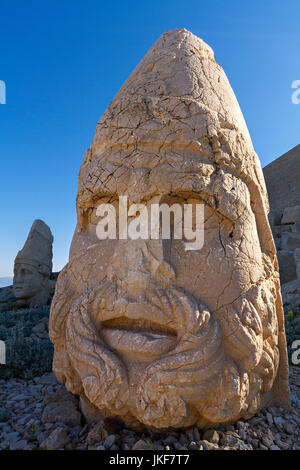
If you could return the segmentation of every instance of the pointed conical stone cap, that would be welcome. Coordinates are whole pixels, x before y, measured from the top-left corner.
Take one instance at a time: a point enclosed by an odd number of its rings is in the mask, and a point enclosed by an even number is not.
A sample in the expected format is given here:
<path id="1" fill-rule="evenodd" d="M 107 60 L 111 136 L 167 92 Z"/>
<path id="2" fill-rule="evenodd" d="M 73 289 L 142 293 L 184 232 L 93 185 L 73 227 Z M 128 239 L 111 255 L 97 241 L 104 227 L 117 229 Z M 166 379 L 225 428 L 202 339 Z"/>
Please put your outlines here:
<path id="1" fill-rule="evenodd" d="M 132 159 L 128 158 L 134 150 L 139 149 L 145 152 L 149 149 L 163 159 L 168 151 L 180 152 L 183 159 L 197 159 L 210 162 L 217 167 L 224 167 L 245 181 L 250 190 L 258 212 L 265 214 L 268 210 L 267 193 L 259 160 L 254 150 L 241 110 L 223 69 L 215 62 L 213 50 L 203 41 L 185 29 L 179 29 L 166 32 L 156 42 L 130 76 L 111 103 L 98 123 L 95 136 L 91 147 L 86 153 L 79 177 L 78 207 L 88 206 L 91 194 L 97 192 L 102 193 L 104 188 L 98 176 L 104 160 L 107 174 L 114 173 L 117 167 L 124 164 L 132 165 Z M 116 188 L 112 187 L 114 179 L 110 179 L 108 190 L 114 192 Z M 119 193 L 123 190 L 119 180 Z"/>
<path id="2" fill-rule="evenodd" d="M 34 221 L 31 228 L 23 248 L 18 253 L 15 260 L 15 264 L 29 264 L 35 267 L 40 272 L 50 277 L 52 270 L 52 249 L 53 237 L 50 228 L 40 219 Z"/>

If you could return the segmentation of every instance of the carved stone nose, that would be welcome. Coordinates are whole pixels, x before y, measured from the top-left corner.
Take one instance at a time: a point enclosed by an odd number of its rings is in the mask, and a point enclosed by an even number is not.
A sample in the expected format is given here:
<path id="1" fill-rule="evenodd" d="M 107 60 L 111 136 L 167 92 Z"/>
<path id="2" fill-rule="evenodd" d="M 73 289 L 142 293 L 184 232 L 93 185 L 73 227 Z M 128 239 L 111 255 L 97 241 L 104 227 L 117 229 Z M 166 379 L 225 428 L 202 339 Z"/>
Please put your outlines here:
<path id="1" fill-rule="evenodd" d="M 119 284 L 130 293 L 140 293 L 146 289 L 151 277 L 151 267 L 144 253 L 148 251 L 144 240 L 120 240 L 116 249 L 110 266 L 108 270 L 108 277 L 112 279 L 118 279 Z"/>
<path id="2" fill-rule="evenodd" d="M 154 280 L 162 282 L 163 278 L 167 279 L 176 276 L 171 266 L 164 260 L 162 242 L 161 240 L 127 240 L 120 241 L 114 255 L 110 266 L 108 270 L 108 277 L 111 279 L 117 279 L 121 286 L 129 292 L 140 293 L 146 290 L 152 280 Z"/>

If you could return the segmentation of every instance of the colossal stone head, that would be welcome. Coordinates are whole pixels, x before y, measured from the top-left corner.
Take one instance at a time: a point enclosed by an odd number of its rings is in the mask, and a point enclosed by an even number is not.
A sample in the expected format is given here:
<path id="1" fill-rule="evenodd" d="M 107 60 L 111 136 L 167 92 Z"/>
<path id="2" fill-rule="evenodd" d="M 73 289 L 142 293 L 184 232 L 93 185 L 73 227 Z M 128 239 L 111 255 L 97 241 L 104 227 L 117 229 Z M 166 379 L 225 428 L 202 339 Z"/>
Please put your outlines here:
<path id="1" fill-rule="evenodd" d="M 195 425 L 202 426 L 249 417 L 261 406 L 268 403 L 289 407 L 288 370 L 282 306 L 275 249 L 267 218 L 268 200 L 261 167 L 237 101 L 223 70 L 215 61 L 212 48 L 186 30 L 173 30 L 162 35 L 127 80 L 99 121 L 91 147 L 87 150 L 80 170 L 77 203 L 78 222 L 71 245 L 69 262 L 59 277 L 51 310 L 50 334 L 55 347 L 54 372 L 70 391 L 81 394 L 83 404 L 92 404 L 102 415 L 119 417 L 130 425 L 141 424 L 158 428 Z M 152 203 L 204 204 L 204 244 L 202 250 L 186 251 L 183 239 L 98 239 L 96 232 L 98 205 L 109 202 L 118 209 L 119 196 L 127 196 L 129 203 L 143 204 L 150 208 Z"/>
<path id="2" fill-rule="evenodd" d="M 45 305 L 49 299 L 50 291 L 50 277 L 52 270 L 52 249 L 53 237 L 49 228 L 42 220 L 35 220 L 33 223 L 23 249 L 19 251 L 15 259 L 14 268 L 14 274 L 13 285 L 15 297 L 23 301 L 31 306 Z"/>

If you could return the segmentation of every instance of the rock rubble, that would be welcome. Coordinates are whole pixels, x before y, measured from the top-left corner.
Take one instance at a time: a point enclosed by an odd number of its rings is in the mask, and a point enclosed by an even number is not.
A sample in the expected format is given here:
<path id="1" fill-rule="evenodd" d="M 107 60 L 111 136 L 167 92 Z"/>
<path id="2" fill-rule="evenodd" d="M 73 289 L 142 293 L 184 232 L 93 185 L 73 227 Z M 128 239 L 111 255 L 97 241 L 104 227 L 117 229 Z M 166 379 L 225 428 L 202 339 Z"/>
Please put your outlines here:
<path id="1" fill-rule="evenodd" d="M 87 425 L 79 410 L 78 398 L 66 391 L 65 387 L 56 380 L 52 372 L 30 380 L 18 379 L 0 380 L 0 450 L 26 450 L 41 449 L 56 450 L 60 449 L 73 450 L 173 450 L 177 451 L 194 450 L 300 450 L 300 368 L 294 365 L 290 370 L 290 380 L 292 395 L 292 408 L 288 411 L 274 406 L 261 411 L 248 421 L 241 420 L 232 425 L 218 426 L 213 429 L 201 430 L 196 427 L 183 429 L 160 431 L 144 431 L 136 432 L 113 420 L 107 419 L 96 424 Z"/>

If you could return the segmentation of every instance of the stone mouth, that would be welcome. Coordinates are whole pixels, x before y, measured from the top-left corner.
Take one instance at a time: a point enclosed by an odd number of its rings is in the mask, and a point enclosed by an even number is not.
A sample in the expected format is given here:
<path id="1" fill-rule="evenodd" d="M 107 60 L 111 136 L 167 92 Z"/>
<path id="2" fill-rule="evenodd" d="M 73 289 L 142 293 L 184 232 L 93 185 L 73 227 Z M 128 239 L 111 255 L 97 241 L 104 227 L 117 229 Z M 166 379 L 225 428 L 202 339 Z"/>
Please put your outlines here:
<path id="1" fill-rule="evenodd" d="M 105 321 L 101 323 L 101 335 L 112 350 L 118 351 L 126 354 L 137 360 L 141 360 L 154 359 L 163 355 L 175 347 L 177 340 L 177 334 L 174 329 L 151 322 L 147 320 L 134 320 L 122 317 L 111 320 Z"/>
<path id="2" fill-rule="evenodd" d="M 18 285 L 20 286 L 15 286 L 13 287 L 15 292 L 22 291 L 26 290 L 24 289 L 26 288 L 22 285 Z"/>

